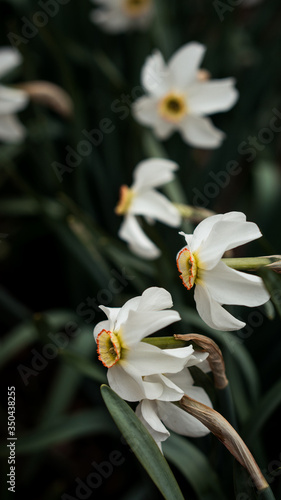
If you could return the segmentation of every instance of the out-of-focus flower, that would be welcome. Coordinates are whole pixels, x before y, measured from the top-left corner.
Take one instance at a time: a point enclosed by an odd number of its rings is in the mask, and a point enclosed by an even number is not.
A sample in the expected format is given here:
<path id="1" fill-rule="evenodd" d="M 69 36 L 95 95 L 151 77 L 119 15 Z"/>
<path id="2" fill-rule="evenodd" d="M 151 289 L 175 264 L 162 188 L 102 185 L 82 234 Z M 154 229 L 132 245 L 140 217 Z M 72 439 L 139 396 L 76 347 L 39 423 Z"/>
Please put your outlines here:
<path id="1" fill-rule="evenodd" d="M 25 108 L 29 100 L 28 94 L 25 91 L 0 85 L 0 140 L 7 142 L 12 142 L 21 141 L 25 136 L 25 129 L 16 116 L 15 113 Z M 22 61 L 20 53 L 15 49 L 8 47 L 0 48 L 0 79 L 7 73 L 19 65 Z"/>
<path id="2" fill-rule="evenodd" d="M 170 385 L 175 385 L 180 390 L 177 399 L 155 400 L 150 400 L 146 399 L 141 401 L 136 409 L 136 413 L 139 418 L 153 437 L 162 452 L 161 443 L 167 439 L 170 434 L 166 427 L 179 434 L 191 437 L 202 437 L 209 433 L 209 430 L 198 420 L 187 413 L 179 407 L 175 405 L 172 401 L 179 401 L 184 394 L 212 408 L 212 404 L 204 389 L 193 385 L 194 381 L 187 367 L 201 362 L 208 354 L 198 354 L 200 357 L 196 359 L 192 355 L 187 362 L 186 367 L 178 373 L 166 377 Z M 155 382 L 157 378 L 155 377 L 146 377 L 147 381 L 151 378 Z M 200 369 L 200 364 L 197 365 Z"/>
<path id="3" fill-rule="evenodd" d="M 97 324 L 94 330 L 94 335 L 97 345 L 98 356 L 100 360 L 108 369 L 107 374 L 109 385 L 119 396 L 128 401 L 139 401 L 143 399 L 156 399 L 167 398 L 167 391 L 170 398 L 174 389 L 157 380 L 145 380 L 146 376 L 165 373 L 176 373 L 182 370 L 188 358 L 193 351 L 192 346 L 167 350 L 162 350 L 155 346 L 141 341 L 148 335 L 180 319 L 179 315 L 176 311 L 166 310 L 173 306 L 171 295 L 163 288 L 152 287 L 144 291 L 142 295 L 131 299 L 122 308 L 114 308 L 100 307 L 106 314 L 108 319 Z"/>
<path id="4" fill-rule="evenodd" d="M 173 227 L 179 226 L 181 219 L 179 212 L 175 207 L 165 196 L 153 189 L 171 181 L 174 176 L 174 172 L 178 167 L 174 162 L 163 159 L 151 159 L 140 162 L 134 170 L 133 177 L 134 182 L 131 187 L 126 186 L 122 186 L 120 200 L 116 208 L 116 213 L 125 216 L 118 233 L 120 237 L 128 243 L 131 250 L 139 256 L 150 259 L 154 259 L 160 255 L 160 251 L 150 239 L 144 233 L 136 217 L 138 215 L 143 215 L 149 223 L 157 220 Z"/>
<path id="5" fill-rule="evenodd" d="M 244 322 L 238 320 L 222 307 L 223 304 L 243 305 L 252 307 L 262 305 L 269 299 L 269 295 L 264 286 L 261 277 L 234 270 L 221 261 L 224 252 L 263 236 L 255 223 L 247 222 L 245 214 L 236 211 L 212 216 L 201 222 L 196 228 L 193 234 L 179 233 L 184 236 L 187 244 L 177 255 L 177 264 L 184 286 L 189 290 L 196 284 L 194 296 L 198 312 L 204 321 L 210 326 L 217 329 L 229 331 L 239 329 L 245 326 Z"/>
<path id="6" fill-rule="evenodd" d="M 220 145 L 224 136 L 223 132 L 214 127 L 207 115 L 228 110 L 234 105 L 238 97 L 238 93 L 234 86 L 234 78 L 215 80 L 202 79 L 201 74 L 198 70 L 205 52 L 205 47 L 198 43 L 192 42 L 183 46 L 173 55 L 168 64 L 165 64 L 162 54 L 157 50 L 147 59 L 142 70 L 141 78 L 142 84 L 148 95 L 139 98 L 133 105 L 133 114 L 137 121 L 144 125 L 152 127 L 156 135 L 161 139 L 166 139 L 175 131 L 179 131 L 186 142 L 195 147 L 206 148 L 215 148 Z"/>
<path id="7" fill-rule="evenodd" d="M 0 140 L 7 142 L 15 142 L 23 140 L 26 135 L 26 130 L 15 115 L 15 113 L 25 108 L 30 100 L 53 109 L 55 112 L 66 118 L 72 117 L 73 103 L 67 92 L 57 85 L 46 81 L 31 81 L 16 84 L 13 88 L 2 85 L 0 85 Z M 4 47 L 0 49 L 0 78 L 19 65 L 22 61 L 22 56 L 18 50 L 10 47 Z"/>
<path id="8" fill-rule="evenodd" d="M 131 30 L 145 30 L 150 23 L 153 17 L 153 0 L 93 0 L 91 1 L 100 7 L 91 11 L 90 18 L 92 22 L 101 26 L 104 31 L 113 34 L 124 32 Z"/>

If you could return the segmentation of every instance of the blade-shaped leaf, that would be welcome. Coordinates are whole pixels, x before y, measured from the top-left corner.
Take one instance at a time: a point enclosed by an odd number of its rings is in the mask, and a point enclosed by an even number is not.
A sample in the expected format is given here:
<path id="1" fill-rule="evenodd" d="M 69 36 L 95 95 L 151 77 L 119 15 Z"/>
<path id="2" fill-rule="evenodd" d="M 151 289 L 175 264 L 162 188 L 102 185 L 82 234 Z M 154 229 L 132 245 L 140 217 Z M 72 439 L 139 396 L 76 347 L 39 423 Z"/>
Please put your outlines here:
<path id="1" fill-rule="evenodd" d="M 144 426 L 127 403 L 118 396 L 112 389 L 104 384 L 101 388 L 102 396 L 109 411 L 113 419 L 138 459 L 142 465 L 146 470 L 155 484 L 159 489 L 166 500 L 183 500 L 182 494 L 173 474 L 166 461 L 155 442 Z"/>

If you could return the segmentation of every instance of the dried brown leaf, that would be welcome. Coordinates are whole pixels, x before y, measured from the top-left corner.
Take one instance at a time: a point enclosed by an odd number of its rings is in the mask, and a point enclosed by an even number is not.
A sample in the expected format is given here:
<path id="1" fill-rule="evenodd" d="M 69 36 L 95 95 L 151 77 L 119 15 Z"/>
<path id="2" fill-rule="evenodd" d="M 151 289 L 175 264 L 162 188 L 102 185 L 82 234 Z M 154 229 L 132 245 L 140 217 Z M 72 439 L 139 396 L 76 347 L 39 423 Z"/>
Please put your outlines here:
<path id="1" fill-rule="evenodd" d="M 209 353 L 208 361 L 214 376 L 214 384 L 216 388 L 220 389 L 224 389 L 228 384 L 228 380 L 225 373 L 225 366 L 221 350 L 218 346 L 213 340 L 206 336 L 192 333 L 193 334 L 178 335 L 174 335 L 175 338 L 179 340 L 192 341 L 204 351 Z"/>
<path id="2" fill-rule="evenodd" d="M 180 407 L 188 413 L 196 418 L 208 428 L 224 445 L 243 467 L 245 467 L 249 473 L 258 491 L 262 491 L 269 487 L 269 486 L 251 453 L 242 439 L 239 435 L 226 419 L 219 413 L 213 409 L 185 395 L 184 395 L 180 401 Z"/>

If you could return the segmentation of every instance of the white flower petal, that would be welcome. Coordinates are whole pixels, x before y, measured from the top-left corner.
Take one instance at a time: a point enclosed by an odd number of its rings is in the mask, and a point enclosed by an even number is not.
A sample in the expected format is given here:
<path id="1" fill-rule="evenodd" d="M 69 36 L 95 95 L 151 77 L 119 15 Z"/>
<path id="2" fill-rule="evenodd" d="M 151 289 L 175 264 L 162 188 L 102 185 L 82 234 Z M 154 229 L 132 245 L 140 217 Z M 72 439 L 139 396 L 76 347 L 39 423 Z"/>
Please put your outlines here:
<path id="1" fill-rule="evenodd" d="M 244 327 L 245 323 L 238 320 L 227 311 L 216 301 L 212 297 L 209 292 L 207 287 L 197 283 L 195 287 L 194 299 L 195 299 L 197 310 L 199 314 L 206 324 L 215 329 L 226 331 L 238 330 Z"/>
<path id="2" fill-rule="evenodd" d="M 22 61 L 22 57 L 20 53 L 17 49 L 9 47 L 2 47 L 0 50 L 0 78 L 13 69 L 19 65 Z"/>
<path id="3" fill-rule="evenodd" d="M 173 123 L 172 122 L 164 121 L 158 114 L 157 116 L 157 120 L 155 120 L 155 122 L 153 126 L 154 132 L 157 137 L 162 140 L 166 140 L 173 132 L 177 130 L 178 127 Z"/>
<path id="4" fill-rule="evenodd" d="M 205 373 L 207 373 L 211 371 L 210 365 L 208 359 L 209 353 L 205 353 L 197 352 L 195 351 L 188 362 L 186 366 L 187 367 L 193 366 L 197 366 L 199 369 Z"/>
<path id="5" fill-rule="evenodd" d="M 199 402 L 211 408 L 213 407 L 212 403 L 208 395 L 202 387 L 194 386 L 194 385 L 187 388 L 186 395 Z"/>
<path id="6" fill-rule="evenodd" d="M 202 116 L 222 111 L 226 111 L 233 107 L 237 100 L 239 95 L 237 90 L 234 88 L 235 80 L 232 78 L 226 78 L 226 79 L 206 81 L 204 82 L 199 82 L 188 89 L 188 104 L 190 113 Z"/>
<path id="7" fill-rule="evenodd" d="M 121 325 L 127 321 L 128 317 L 129 311 L 144 311 L 142 312 L 151 311 L 161 311 L 168 308 L 171 308 L 173 305 L 171 294 L 163 288 L 155 287 L 150 287 L 143 292 L 141 296 L 135 297 L 127 301 L 122 307 L 119 311 L 118 316 L 116 319 L 116 329 L 118 330 Z"/>
<path id="8" fill-rule="evenodd" d="M 154 374 L 156 375 L 152 375 L 144 377 L 144 380 L 147 381 L 151 383 L 162 383 L 163 387 L 163 391 L 161 395 L 161 396 L 158 397 L 158 400 L 165 401 L 179 401 L 183 395 L 184 394 L 183 390 L 174 383 L 167 377 L 161 374 Z"/>
<path id="9" fill-rule="evenodd" d="M 140 342 L 131 349 L 128 352 L 126 359 L 129 364 L 133 366 L 144 376 L 152 375 L 162 373 L 176 373 L 181 370 L 182 370 L 185 364 L 185 359 L 165 354 L 165 351 L 160 349 L 155 346 L 145 343 Z"/>
<path id="10" fill-rule="evenodd" d="M 122 307 L 119 312 L 115 322 L 115 330 L 117 331 L 120 329 L 121 325 L 125 323 L 127 321 L 129 313 L 131 310 L 136 311 L 138 308 L 140 304 L 141 300 L 141 296 L 138 296 L 128 300 Z"/>
<path id="11" fill-rule="evenodd" d="M 118 233 L 119 237 L 126 241 L 129 245 L 132 252 L 141 257 L 148 259 L 154 259 L 160 256 L 161 252 L 156 246 L 146 235 L 143 231 L 138 222 L 136 218 L 132 215 L 126 215 Z"/>
<path id="12" fill-rule="evenodd" d="M 144 400 L 140 402 L 135 411 L 138 417 L 145 426 L 159 447 L 162 452 L 161 442 L 166 440 L 170 435 L 169 431 L 165 427 L 162 423 L 157 414 L 157 403 L 154 401 Z"/>
<path id="13" fill-rule="evenodd" d="M 199 249 L 198 254 L 199 259 L 204 263 L 204 269 L 212 269 L 220 260 L 223 255 L 226 251 L 247 243 L 261 237 L 262 235 L 258 227 L 255 223 L 245 221 L 245 222 L 226 220 L 222 218 L 213 225 L 213 226 L 211 231 Z"/>
<path id="14" fill-rule="evenodd" d="M 20 122 L 17 117 L 11 114 L 6 115 L 0 115 L 0 140 L 7 142 L 16 142 L 21 141 L 25 138 L 26 134 L 26 130 L 24 126 Z"/>
<path id="15" fill-rule="evenodd" d="M 185 347 L 180 348 L 168 349 L 164 349 L 163 353 L 164 352 L 169 355 L 178 357 L 179 358 L 185 358 L 187 363 L 194 353 L 194 349 L 193 349 L 192 345 L 190 345 Z"/>
<path id="16" fill-rule="evenodd" d="M 111 388 L 122 398 L 128 401 L 139 401 L 145 398 L 156 399 L 162 394 L 163 390 L 162 384 L 152 384 L 144 383 L 140 374 L 133 366 L 126 362 L 120 362 L 108 369 L 107 374 L 108 382 Z"/>
<path id="17" fill-rule="evenodd" d="M 173 227 L 179 226 L 181 221 L 181 217 L 179 212 L 173 204 L 162 194 L 153 190 L 143 192 L 139 195 L 135 196 L 132 202 L 130 209 L 130 213 L 134 215 L 142 215 L 147 216 Z"/>
<path id="18" fill-rule="evenodd" d="M 187 85 L 196 80 L 197 76 L 197 71 L 200 65 L 205 53 L 206 48 L 202 44 L 195 42 L 191 42 L 179 48 L 171 58 L 168 65 L 174 82 L 177 86 L 179 90 L 185 90 Z"/>
<path id="19" fill-rule="evenodd" d="M 135 119 L 144 125 L 154 126 L 159 119 L 157 111 L 158 101 L 156 98 L 152 97 L 142 96 L 135 101 L 132 106 L 132 113 Z"/>
<path id="20" fill-rule="evenodd" d="M 182 389 L 182 391 L 186 394 L 190 387 L 192 387 L 194 382 L 189 370 L 185 367 L 184 369 L 173 374 L 169 374 L 169 377 L 172 382 Z"/>
<path id="21" fill-rule="evenodd" d="M 210 271 L 204 271 L 202 274 L 202 278 L 210 293 L 214 300 L 215 300 L 222 304 L 244 305 L 251 307 L 255 307 L 263 304 L 271 298 L 265 287 L 261 278 L 260 277 L 235 270 L 229 267 L 221 261 Z"/>
<path id="22" fill-rule="evenodd" d="M 183 410 L 172 403 L 168 402 L 157 401 L 158 411 L 159 416 L 164 424 L 166 426 L 173 431 L 185 436 L 194 437 L 201 437 L 207 435 L 210 431 L 200 422 L 194 417 L 190 415 Z"/>
<path id="23" fill-rule="evenodd" d="M 131 187 L 134 190 L 138 191 L 145 190 L 149 188 L 153 188 L 161 186 L 173 180 L 174 178 L 174 172 L 178 170 L 178 166 L 175 162 L 162 158 L 152 158 L 143 161 L 138 164 L 134 170 L 133 177 L 134 182 Z"/>
<path id="24" fill-rule="evenodd" d="M 144 88 L 153 96 L 160 97 L 167 92 L 168 92 L 171 85 L 171 77 L 169 69 L 166 65 L 162 55 L 157 49 L 152 55 L 147 58 L 141 72 L 141 81 Z"/>
<path id="25" fill-rule="evenodd" d="M 114 325 L 119 314 L 121 310 L 121 308 L 112 308 L 101 305 L 99 307 L 106 315 L 109 321 L 112 325 Z"/>
<path id="26" fill-rule="evenodd" d="M 90 19 L 93 23 L 101 26 L 104 31 L 113 34 L 128 30 L 130 28 L 130 24 L 125 16 L 117 9 L 108 10 L 108 11 L 101 9 L 97 9 L 90 12 Z"/>
<path id="27" fill-rule="evenodd" d="M 171 295 L 168 291 L 163 288 L 155 287 L 150 287 L 143 292 L 139 306 L 137 311 L 152 310 L 162 310 L 171 308 L 173 305 L 173 303 Z"/>
<path id="28" fill-rule="evenodd" d="M 172 323 L 181 320 L 180 315 L 175 311 L 168 311 L 164 310 L 162 311 L 145 311 L 145 315 L 143 311 L 130 311 L 126 322 L 122 328 L 122 334 L 125 341 L 127 345 L 132 345 L 141 340 L 145 337 L 167 326 Z"/>
<path id="29" fill-rule="evenodd" d="M 96 341 L 98 335 L 102 330 L 111 331 L 112 331 L 112 324 L 110 321 L 106 320 L 99 322 L 94 328 L 93 334 Z"/>
<path id="30" fill-rule="evenodd" d="M 226 221 L 230 221 L 245 222 L 247 217 L 241 212 L 233 212 L 235 211 L 224 214 L 218 214 L 208 217 L 199 223 L 195 229 L 193 234 L 186 234 L 183 232 L 178 233 L 184 236 L 191 252 L 195 252 L 207 239 L 216 223 L 222 220 Z"/>
<path id="31" fill-rule="evenodd" d="M 198 148 L 215 148 L 219 147 L 221 143 L 225 136 L 225 134 L 213 125 L 210 119 L 194 115 L 187 115 L 185 119 L 180 122 L 178 126 L 183 137 L 183 139 L 191 145 Z"/>
<path id="32" fill-rule="evenodd" d="M 138 98 L 132 106 L 132 111 L 133 115 L 137 121 L 143 125 L 149 126 L 153 128 L 154 132 L 159 138 L 163 140 L 169 137 L 173 131 L 177 128 L 174 124 L 163 120 L 160 116 L 158 112 L 158 100 L 154 97 L 147 97 L 146 96 Z"/>
<path id="33" fill-rule="evenodd" d="M 5 115 L 19 111 L 25 108 L 28 102 L 29 98 L 26 92 L 21 90 L 3 86 L 4 85 L 0 85 L 0 115 Z"/>

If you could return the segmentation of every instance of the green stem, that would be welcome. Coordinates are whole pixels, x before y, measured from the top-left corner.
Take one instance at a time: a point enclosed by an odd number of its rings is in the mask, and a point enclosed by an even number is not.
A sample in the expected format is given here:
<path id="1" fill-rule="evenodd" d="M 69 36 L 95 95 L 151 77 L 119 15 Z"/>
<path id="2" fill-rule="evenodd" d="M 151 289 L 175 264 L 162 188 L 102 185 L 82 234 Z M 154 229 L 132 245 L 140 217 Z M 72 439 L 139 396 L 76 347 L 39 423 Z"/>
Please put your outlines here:
<path id="1" fill-rule="evenodd" d="M 141 341 L 149 344 L 154 345 L 162 349 L 167 349 L 183 347 L 193 344 L 192 342 L 188 342 L 181 340 L 177 340 L 173 337 L 168 336 L 166 337 L 157 337 L 145 338 Z"/>
<path id="2" fill-rule="evenodd" d="M 253 258 L 252 257 L 246 258 L 223 258 L 222 261 L 228 266 L 234 269 L 241 270 L 255 270 L 260 268 L 261 267 L 269 265 L 281 259 L 281 256 L 276 255 L 276 256 L 259 257 Z"/>
<path id="3" fill-rule="evenodd" d="M 269 485 L 266 489 L 259 491 L 259 499 L 262 500 L 276 500 L 274 495 Z"/>
<path id="4" fill-rule="evenodd" d="M 195 223 L 199 223 L 206 218 L 216 214 L 215 213 L 215 212 L 199 207 L 194 207 L 194 206 L 181 203 L 174 203 L 174 205 L 177 209 L 182 217 L 182 218 L 187 219 Z"/>

